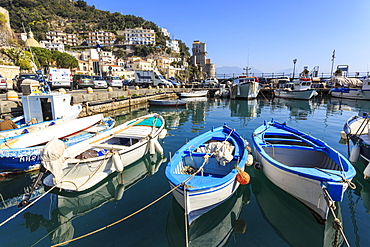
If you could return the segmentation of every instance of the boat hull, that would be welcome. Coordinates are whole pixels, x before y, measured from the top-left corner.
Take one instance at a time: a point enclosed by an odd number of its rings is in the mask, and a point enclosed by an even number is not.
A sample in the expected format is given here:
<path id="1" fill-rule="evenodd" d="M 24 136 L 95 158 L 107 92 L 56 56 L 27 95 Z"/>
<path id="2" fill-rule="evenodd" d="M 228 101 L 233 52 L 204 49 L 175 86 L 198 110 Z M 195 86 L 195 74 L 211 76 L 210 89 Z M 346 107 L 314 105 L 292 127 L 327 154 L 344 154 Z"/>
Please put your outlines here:
<path id="1" fill-rule="evenodd" d="M 258 94 L 259 94 L 260 88 L 259 84 L 256 82 L 251 82 L 249 83 L 245 83 L 233 85 L 230 90 L 230 98 L 233 99 L 253 99 L 257 98 Z"/>
<path id="2" fill-rule="evenodd" d="M 315 89 L 304 90 L 300 91 L 296 91 L 292 90 L 292 91 L 287 90 L 283 90 L 277 89 L 278 90 L 274 90 L 274 93 L 275 97 L 281 98 L 292 99 L 297 99 L 308 100 L 317 95 L 317 93 Z"/>
<path id="3" fill-rule="evenodd" d="M 180 97 L 185 98 L 201 97 L 206 97 L 208 93 L 208 91 L 196 91 L 194 92 L 184 92 L 180 94 Z"/>
<path id="4" fill-rule="evenodd" d="M 370 90 L 357 89 L 353 88 L 340 88 L 338 89 L 332 89 L 330 92 L 331 96 L 338 98 L 354 99 L 359 100 L 370 100 Z"/>
<path id="5" fill-rule="evenodd" d="M 148 100 L 149 105 L 152 106 L 182 106 L 186 105 L 186 101 L 178 100 Z"/>

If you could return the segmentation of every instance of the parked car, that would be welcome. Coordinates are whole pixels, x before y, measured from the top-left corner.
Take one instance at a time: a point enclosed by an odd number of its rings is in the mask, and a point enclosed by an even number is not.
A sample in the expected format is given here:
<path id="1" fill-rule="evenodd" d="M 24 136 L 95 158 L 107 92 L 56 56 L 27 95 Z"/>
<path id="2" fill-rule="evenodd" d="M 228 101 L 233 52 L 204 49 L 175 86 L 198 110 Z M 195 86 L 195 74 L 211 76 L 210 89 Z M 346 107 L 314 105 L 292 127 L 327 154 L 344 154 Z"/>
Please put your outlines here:
<path id="1" fill-rule="evenodd" d="M 2 77 L 2 75 L 0 75 L 0 91 L 7 92 L 8 90 L 8 88 L 6 78 Z"/>
<path id="2" fill-rule="evenodd" d="M 107 88 L 108 86 L 107 82 L 105 81 L 103 77 L 99 76 L 93 76 L 92 79 L 94 86 L 94 88 Z"/>
<path id="3" fill-rule="evenodd" d="M 122 88 L 122 79 L 120 77 L 116 76 L 108 76 L 104 77 L 104 79 L 107 83 L 109 85 L 107 86 L 114 87 Z"/>
<path id="4" fill-rule="evenodd" d="M 131 79 L 125 79 L 125 81 L 124 79 L 122 83 L 123 85 L 124 86 L 134 86 L 135 85 L 135 81 Z"/>
<path id="5" fill-rule="evenodd" d="M 94 87 L 94 84 L 92 80 L 92 76 L 88 75 L 80 74 L 75 74 L 77 75 L 73 75 L 73 88 L 77 89 L 89 87 Z"/>
<path id="6" fill-rule="evenodd" d="M 16 84 L 16 88 L 14 89 L 18 92 L 21 92 L 22 90 L 21 85 L 23 81 L 23 80 L 28 79 L 37 80 L 37 81 L 39 80 L 39 76 L 36 74 L 20 74 L 15 77 Z"/>

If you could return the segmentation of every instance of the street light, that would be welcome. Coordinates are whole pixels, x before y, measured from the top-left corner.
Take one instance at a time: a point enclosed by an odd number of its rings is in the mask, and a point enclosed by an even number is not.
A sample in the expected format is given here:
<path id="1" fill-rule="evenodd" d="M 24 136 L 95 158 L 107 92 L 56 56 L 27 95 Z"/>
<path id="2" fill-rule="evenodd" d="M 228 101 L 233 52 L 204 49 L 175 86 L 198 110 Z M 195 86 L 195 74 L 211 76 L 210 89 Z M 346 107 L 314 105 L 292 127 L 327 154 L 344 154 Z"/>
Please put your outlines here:
<path id="1" fill-rule="evenodd" d="M 295 76 L 295 67 L 297 60 L 298 59 L 293 59 L 294 66 L 293 71 L 293 77 L 292 75 L 293 79 L 292 77 L 293 80 Z"/>

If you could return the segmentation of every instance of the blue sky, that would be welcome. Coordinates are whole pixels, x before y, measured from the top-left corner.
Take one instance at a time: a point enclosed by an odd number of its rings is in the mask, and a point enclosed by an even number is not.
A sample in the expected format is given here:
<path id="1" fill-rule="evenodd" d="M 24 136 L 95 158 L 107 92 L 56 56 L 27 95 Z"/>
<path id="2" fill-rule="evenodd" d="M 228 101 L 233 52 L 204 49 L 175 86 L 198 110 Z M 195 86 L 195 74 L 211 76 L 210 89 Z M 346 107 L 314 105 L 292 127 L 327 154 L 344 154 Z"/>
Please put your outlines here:
<path id="1" fill-rule="evenodd" d="M 251 67 L 267 73 L 293 68 L 293 59 L 297 59 L 296 70 L 301 72 L 304 66 L 308 66 L 310 71 L 314 66 L 320 66 L 320 73 L 329 73 L 331 69 L 331 58 L 334 48 L 336 52 L 335 65 L 349 65 L 349 71 L 365 72 L 370 70 L 370 20 L 369 16 L 370 0 L 311 0 L 307 1 L 293 0 L 193 0 L 181 1 L 159 0 L 85 0 L 88 5 L 94 5 L 97 9 L 142 17 L 146 20 L 154 22 L 160 27 L 166 28 L 174 38 L 182 40 L 191 49 L 193 40 L 198 40 L 207 44 L 208 57 L 217 67 L 224 66 Z"/>

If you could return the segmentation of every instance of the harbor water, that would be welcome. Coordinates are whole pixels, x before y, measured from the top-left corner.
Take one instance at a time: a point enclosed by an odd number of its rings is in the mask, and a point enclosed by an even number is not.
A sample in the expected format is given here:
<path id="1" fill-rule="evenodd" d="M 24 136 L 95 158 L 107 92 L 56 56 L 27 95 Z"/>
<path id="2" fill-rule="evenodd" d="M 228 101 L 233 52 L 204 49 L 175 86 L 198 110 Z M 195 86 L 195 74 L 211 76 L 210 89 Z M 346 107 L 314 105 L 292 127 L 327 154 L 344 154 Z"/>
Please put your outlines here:
<path id="1" fill-rule="evenodd" d="M 271 118 L 321 139 L 347 157 L 352 144 L 348 145 L 339 137 L 347 118 L 370 111 L 370 103 L 366 102 L 328 98 L 316 98 L 310 101 L 292 100 L 260 97 L 254 101 L 207 98 L 189 99 L 186 107 L 150 107 L 145 104 L 121 111 L 109 112 L 104 115 L 114 117 L 118 124 L 150 112 L 157 112 L 165 118 L 168 135 L 161 143 L 165 153 L 164 157 L 147 155 L 124 170 L 122 174 L 113 174 L 93 188 L 83 193 L 69 193 L 58 191 L 53 191 L 41 197 L 46 189 L 42 186 L 35 191 L 33 200 L 38 200 L 33 206 L 21 212 L 17 205 L 38 173 L 27 173 L 9 177 L 0 177 L 0 223 L 15 216 L 0 227 L 1 246 L 51 246 L 83 236 L 79 239 L 64 245 L 73 246 L 169 246 L 173 247 L 186 246 L 184 211 L 171 194 L 164 196 L 171 189 L 164 173 L 167 163 L 175 152 L 187 141 L 200 134 L 226 123 L 250 142 L 253 130 Z M 325 225 L 318 222 L 308 208 L 294 198 L 271 183 L 264 175 L 262 170 L 255 170 L 253 166 L 245 168 L 251 177 L 250 183 L 239 187 L 235 194 L 222 204 L 199 218 L 188 230 L 188 246 L 318 246 L 347 246 L 345 237 L 350 246 L 370 246 L 370 180 L 364 180 L 362 173 L 363 165 L 359 162 L 355 164 L 357 174 L 353 181 L 356 185 L 356 189 L 347 189 L 343 202 L 336 204 L 335 216 L 342 222 L 344 235 L 332 228 L 334 218 L 331 213 Z"/>

